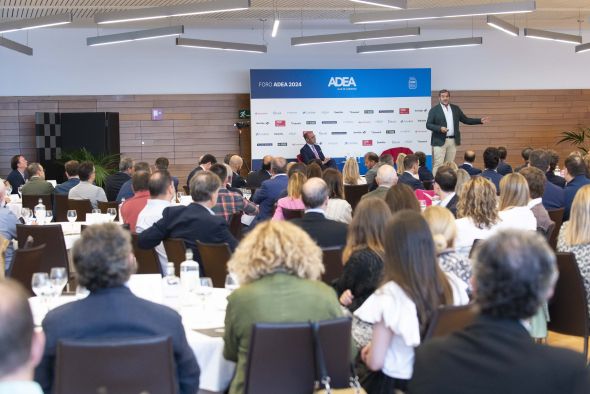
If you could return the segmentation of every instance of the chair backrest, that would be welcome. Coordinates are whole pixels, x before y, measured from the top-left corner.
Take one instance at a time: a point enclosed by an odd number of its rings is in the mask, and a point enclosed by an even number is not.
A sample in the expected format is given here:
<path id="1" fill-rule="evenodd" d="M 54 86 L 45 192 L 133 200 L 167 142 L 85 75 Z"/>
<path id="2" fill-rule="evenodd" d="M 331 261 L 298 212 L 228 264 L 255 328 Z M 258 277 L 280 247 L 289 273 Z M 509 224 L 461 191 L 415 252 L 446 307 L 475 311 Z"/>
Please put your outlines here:
<path id="1" fill-rule="evenodd" d="M 176 275 L 180 276 L 180 265 L 186 258 L 186 247 L 183 239 L 169 238 L 163 241 L 163 243 L 168 261 L 169 262 L 173 262 L 175 267 L 175 271 Z"/>
<path id="2" fill-rule="evenodd" d="M 281 208 L 282 210 L 283 216 L 285 220 L 289 220 L 297 218 L 303 218 L 305 210 L 301 209 L 293 209 Z"/>
<path id="3" fill-rule="evenodd" d="M 105 202 L 101 201 L 97 201 L 97 206 L 101 211 L 104 214 L 106 214 L 108 208 L 115 208 L 117 214 L 114 220 L 114 221 L 118 222 L 119 220 L 119 203 L 115 201 L 109 201 Z"/>
<path id="4" fill-rule="evenodd" d="M 550 210 L 547 211 L 551 220 L 556 224 L 549 240 L 549 244 L 555 252 L 557 249 L 557 241 L 558 235 L 562 225 L 564 212 L 564 208 L 558 208 L 560 209 Z"/>
<path id="5" fill-rule="evenodd" d="M 555 222 L 551 222 L 545 231 L 544 229 L 543 229 L 539 227 L 538 226 L 537 231 L 543 235 L 546 239 L 549 244 L 551 240 L 551 238 L 555 230 Z"/>
<path id="6" fill-rule="evenodd" d="M 177 393 L 176 375 L 173 358 L 172 341 L 171 337 L 150 337 L 123 341 L 109 342 L 103 341 L 89 342 L 68 340 L 58 341 L 57 350 L 55 376 L 55 394 L 105 393 L 130 394 L 146 393 L 171 394 Z"/>
<path id="7" fill-rule="evenodd" d="M 474 241 L 470 250 L 469 255 L 470 260 L 473 256 L 473 254 L 476 249 L 477 244 L 483 240 L 481 239 L 474 239 Z"/>
<path id="8" fill-rule="evenodd" d="M 312 331 L 309 323 L 258 323 L 253 326 L 246 368 L 245 387 L 245 394 L 272 394 L 276 393 L 289 394 L 312 393 L 316 376 Z M 350 372 L 350 356 L 351 322 L 349 317 L 319 322 L 319 335 L 327 370 L 330 377 L 332 387 L 348 387 Z"/>
<path id="9" fill-rule="evenodd" d="M 358 204 L 363 195 L 369 192 L 369 184 L 359 184 L 357 185 L 344 185 L 344 193 L 345 199 L 351 206 L 353 211 Z"/>
<path id="10" fill-rule="evenodd" d="M 67 222 L 68 198 L 68 194 L 55 194 L 54 197 L 55 208 L 54 211 L 55 216 L 54 220 L 57 222 Z"/>
<path id="11" fill-rule="evenodd" d="M 61 267 L 65 268 L 69 275 L 69 261 L 63 233 L 61 225 L 57 224 L 45 225 L 29 225 L 17 224 L 16 228 L 17 232 L 17 237 L 19 248 L 23 248 L 27 242 L 29 235 L 34 239 L 33 246 L 46 245 L 39 272 L 50 272 L 51 268 L 56 267 Z"/>
<path id="12" fill-rule="evenodd" d="M 34 211 L 34 207 L 38 204 L 39 199 L 42 199 L 43 203 L 48 211 L 53 209 L 53 202 L 51 194 L 44 194 L 42 195 L 22 195 L 22 206 L 30 209 Z"/>
<path id="13" fill-rule="evenodd" d="M 321 280 L 330 285 L 331 285 L 334 280 L 339 278 L 342 274 L 343 270 L 342 256 L 343 246 L 335 246 L 337 247 L 322 248 L 322 258 L 325 270 Z"/>
<path id="14" fill-rule="evenodd" d="M 42 267 L 46 247 L 45 243 L 39 246 L 26 249 L 20 249 L 15 250 L 12 264 L 8 276 L 22 284 L 31 296 L 35 296 L 32 290 L 32 277 L 35 272 L 49 272 Z"/>
<path id="15" fill-rule="evenodd" d="M 555 286 L 553 296 L 549 302 L 549 310 L 550 320 L 548 323 L 548 329 L 562 334 L 587 337 L 589 329 L 587 301 L 583 278 L 577 265 L 574 253 L 556 253 L 559 273 L 559 277 Z"/>
<path id="16" fill-rule="evenodd" d="M 227 243 L 217 244 L 211 244 L 203 243 L 197 240 L 196 243 L 202 261 L 198 262 L 202 265 L 202 269 L 206 276 L 211 278 L 214 287 L 224 287 L 227 274 L 227 263 L 231 256 L 231 251 Z"/>
<path id="17" fill-rule="evenodd" d="M 163 275 L 162 268 L 160 264 L 159 259 L 157 253 L 154 248 L 147 249 L 143 249 L 139 247 L 138 242 L 138 234 L 132 233 L 132 238 L 133 252 L 135 256 L 137 264 L 137 274 L 158 274 Z M 177 275 L 180 273 L 176 273 Z"/>
<path id="18" fill-rule="evenodd" d="M 242 225 L 241 220 L 243 215 L 243 211 L 233 213 L 230 217 L 229 224 L 229 229 L 233 236 L 238 240 L 242 238 Z"/>
<path id="19" fill-rule="evenodd" d="M 446 336 L 456 331 L 460 331 L 468 325 L 473 322 L 479 313 L 478 307 L 474 304 L 467 304 L 469 305 L 455 306 L 444 306 L 439 308 L 432 317 L 423 340 L 436 337 Z"/>
<path id="20" fill-rule="evenodd" d="M 84 199 L 78 200 L 68 199 L 68 210 L 77 210 L 77 220 L 78 222 L 86 220 L 86 214 L 92 212 L 92 205 L 89 199 Z"/>

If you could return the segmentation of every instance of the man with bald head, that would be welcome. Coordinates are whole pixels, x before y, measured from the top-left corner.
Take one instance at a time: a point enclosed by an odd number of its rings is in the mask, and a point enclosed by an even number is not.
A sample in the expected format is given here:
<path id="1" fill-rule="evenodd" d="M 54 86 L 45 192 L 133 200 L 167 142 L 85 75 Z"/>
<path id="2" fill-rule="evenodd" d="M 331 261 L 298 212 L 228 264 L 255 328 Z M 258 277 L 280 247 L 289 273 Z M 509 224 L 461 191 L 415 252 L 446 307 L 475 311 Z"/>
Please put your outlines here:
<path id="1" fill-rule="evenodd" d="M 240 175 L 240 171 L 243 165 L 243 159 L 237 155 L 232 155 L 229 161 L 229 165 L 232 170 L 231 179 L 231 188 L 243 188 L 247 186 L 246 180 Z"/>
<path id="2" fill-rule="evenodd" d="M 346 245 L 347 225 L 343 223 L 334 221 L 326 218 L 325 213 L 329 198 L 329 190 L 325 180 L 315 177 L 310 179 L 303 185 L 302 192 L 302 199 L 306 208 L 303 218 L 294 219 L 290 221 L 299 226 L 310 235 L 311 238 L 322 248 Z"/>
<path id="3" fill-rule="evenodd" d="M 271 178 L 270 167 L 271 167 L 272 155 L 267 155 L 263 157 L 262 163 L 262 167 L 257 171 L 253 171 L 248 174 L 247 179 L 247 183 L 248 187 L 253 188 L 257 188 L 261 186 L 262 182 Z"/>
<path id="4" fill-rule="evenodd" d="M 398 177 L 396 171 L 391 165 L 385 164 L 379 167 L 375 180 L 378 186 L 376 189 L 364 195 L 361 199 L 370 198 L 379 198 L 384 199 L 389 189 L 398 182 Z"/>
<path id="5" fill-rule="evenodd" d="M 259 212 L 252 225 L 258 222 L 271 218 L 273 214 L 273 207 L 286 189 L 288 184 L 288 177 L 286 173 L 286 169 L 287 163 L 285 158 L 281 157 L 274 157 L 271 161 L 270 171 L 272 175 L 271 179 L 262 182 L 261 187 L 257 189 L 252 199 L 254 203 L 259 205 Z"/>
<path id="6" fill-rule="evenodd" d="M 473 163 L 475 162 L 476 156 L 475 152 L 472 150 L 467 150 L 464 155 L 464 163 L 458 168 L 463 169 L 471 176 L 476 175 L 482 174 L 482 170 L 475 167 L 474 167 Z"/>

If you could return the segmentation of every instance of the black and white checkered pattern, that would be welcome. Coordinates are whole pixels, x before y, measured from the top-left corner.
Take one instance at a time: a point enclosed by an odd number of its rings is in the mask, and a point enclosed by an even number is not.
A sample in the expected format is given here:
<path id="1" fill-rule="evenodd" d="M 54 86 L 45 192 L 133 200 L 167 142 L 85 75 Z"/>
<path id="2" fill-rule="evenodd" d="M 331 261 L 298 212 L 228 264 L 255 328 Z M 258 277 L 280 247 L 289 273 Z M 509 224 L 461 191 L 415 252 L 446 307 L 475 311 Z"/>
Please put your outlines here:
<path id="1" fill-rule="evenodd" d="M 61 159 L 61 113 L 48 113 L 38 112 L 35 114 L 36 130 L 36 146 L 38 150 L 38 156 L 40 160 L 57 160 Z"/>

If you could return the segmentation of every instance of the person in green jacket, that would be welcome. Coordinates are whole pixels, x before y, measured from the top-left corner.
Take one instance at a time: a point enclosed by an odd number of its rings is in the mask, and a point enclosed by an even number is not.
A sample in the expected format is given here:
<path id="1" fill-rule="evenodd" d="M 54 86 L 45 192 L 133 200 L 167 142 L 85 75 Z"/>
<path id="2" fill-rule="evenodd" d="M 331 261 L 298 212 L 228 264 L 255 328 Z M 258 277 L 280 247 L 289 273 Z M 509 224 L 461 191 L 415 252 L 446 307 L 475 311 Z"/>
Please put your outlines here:
<path id="1" fill-rule="evenodd" d="M 329 286 L 318 280 L 323 272 L 322 251 L 308 235 L 297 226 L 285 221 L 265 221 L 256 226 L 241 242 L 228 263 L 228 270 L 237 276 L 241 286 L 228 297 L 228 304 L 226 312 L 224 342 L 224 358 L 237 362 L 237 369 L 230 388 L 230 394 L 243 393 L 249 342 L 253 325 L 259 322 L 272 323 L 317 321 L 341 317 L 343 313 L 334 290 Z"/>
<path id="2" fill-rule="evenodd" d="M 54 190 L 53 185 L 45 180 L 45 174 L 44 169 L 42 165 L 38 163 L 30 163 L 27 168 L 27 171 L 29 175 L 29 179 L 27 183 L 23 186 L 22 191 L 22 195 L 49 195 L 53 194 Z"/>

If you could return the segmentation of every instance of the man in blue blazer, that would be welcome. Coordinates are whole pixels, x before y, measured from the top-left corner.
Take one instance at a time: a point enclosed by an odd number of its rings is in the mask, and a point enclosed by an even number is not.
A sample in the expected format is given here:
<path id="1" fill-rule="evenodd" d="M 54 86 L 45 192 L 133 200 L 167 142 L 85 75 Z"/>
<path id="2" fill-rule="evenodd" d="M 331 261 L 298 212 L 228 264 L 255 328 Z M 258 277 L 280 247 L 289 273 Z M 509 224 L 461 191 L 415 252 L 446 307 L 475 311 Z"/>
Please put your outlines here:
<path id="1" fill-rule="evenodd" d="M 11 168 L 12 170 L 9 174 L 6 179 L 10 183 L 12 190 L 12 194 L 17 194 L 18 190 L 18 187 L 24 185 L 29 176 L 26 170 L 28 165 L 28 161 L 26 159 L 23 155 L 16 155 L 11 158 Z"/>
<path id="2" fill-rule="evenodd" d="M 65 174 L 68 180 L 56 186 L 54 190 L 54 194 L 63 194 L 67 195 L 72 188 L 80 183 L 80 180 L 78 174 L 78 170 L 79 162 L 75 160 L 71 160 L 65 163 Z"/>
<path id="3" fill-rule="evenodd" d="M 475 151 L 471 150 L 469 150 L 464 153 L 464 163 L 458 168 L 465 170 L 470 176 L 479 175 L 482 173 L 482 170 L 473 166 L 474 161 L 475 163 L 476 157 Z"/>
<path id="4" fill-rule="evenodd" d="M 435 176 L 437 168 L 445 162 L 450 162 L 455 160 L 456 149 L 461 143 L 461 137 L 459 127 L 460 122 L 469 125 L 484 124 L 488 122 L 489 118 L 485 117 L 479 118 L 470 118 L 465 115 L 459 107 L 450 103 L 450 92 L 445 89 L 438 92 L 439 96 L 440 104 L 433 106 L 429 112 L 426 124 L 426 128 L 432 131 L 431 139 L 431 143 L 433 151 L 433 173 Z"/>
<path id="5" fill-rule="evenodd" d="M 208 171 L 198 171 L 191 180 L 190 189 L 193 202 L 186 206 L 172 206 L 164 209 L 161 219 L 138 235 L 138 245 L 142 248 L 154 248 L 166 238 L 179 238 L 184 240 L 186 247 L 192 249 L 195 260 L 199 262 L 201 258 L 196 245 L 196 240 L 206 243 L 220 244 L 227 243 L 233 252 L 238 243 L 229 230 L 228 224 L 223 217 L 215 215 L 211 208 L 217 203 L 218 191 L 221 186 L 221 182 L 218 176 Z M 203 269 L 201 264 L 201 274 L 208 274 Z"/>
<path id="6" fill-rule="evenodd" d="M 550 182 L 546 178 L 544 192 L 542 198 L 542 203 L 546 210 L 558 209 L 565 206 L 565 193 L 563 189 L 556 185 Z M 529 152 L 529 158 L 528 165 L 539 169 L 545 173 L 547 172 L 550 166 L 551 156 L 550 152 L 538 149 L 540 150 L 533 150 Z"/>
<path id="7" fill-rule="evenodd" d="M 569 220 L 570 211 L 573 201 L 578 190 L 585 185 L 590 184 L 590 180 L 586 176 L 586 169 L 584 161 L 580 155 L 570 155 L 565 161 L 564 177 L 566 181 L 565 194 L 565 207 L 563 221 Z"/>
<path id="8" fill-rule="evenodd" d="M 404 158 L 403 163 L 405 171 L 399 177 L 398 183 L 402 183 L 410 186 L 414 190 L 424 189 L 423 183 L 417 178 L 418 176 L 419 160 L 417 156 L 413 154 L 409 154 Z"/>
<path id="9" fill-rule="evenodd" d="M 483 157 L 485 169 L 480 175 L 490 180 L 495 185 L 498 196 L 500 193 L 500 181 L 503 177 L 496 170 L 499 163 L 499 156 L 498 149 L 494 147 L 487 147 L 484 152 Z"/>
<path id="10" fill-rule="evenodd" d="M 42 360 L 35 372 L 35 379 L 42 387 L 45 393 L 51 393 L 53 385 L 57 344 L 62 340 L 90 341 L 94 342 L 156 337 L 168 337 L 172 339 L 177 391 L 182 394 L 193 394 L 198 391 L 200 370 L 192 350 L 188 344 L 180 315 L 173 309 L 136 297 L 125 284 L 136 267 L 133 257 L 129 234 L 115 223 L 88 226 L 74 246 L 72 253 L 79 284 L 89 290 L 90 294 L 87 298 L 66 304 L 50 311 L 44 319 L 42 324 L 46 339 L 45 349 Z"/>
<path id="11" fill-rule="evenodd" d="M 259 213 L 251 225 L 255 225 L 257 222 L 269 219 L 273 216 L 273 212 L 274 206 L 279 198 L 283 195 L 283 192 L 287 190 L 288 182 L 288 177 L 286 173 L 286 167 L 287 163 L 285 158 L 281 157 L 273 157 L 271 161 L 271 166 L 270 171 L 272 175 L 270 179 L 262 182 L 261 187 L 257 189 L 252 199 L 254 203 L 259 205 Z"/>
<path id="12" fill-rule="evenodd" d="M 309 164 L 313 160 L 321 160 L 322 164 L 322 169 L 329 168 L 329 167 L 337 169 L 335 161 L 329 157 L 325 157 L 322 151 L 320 146 L 316 144 L 316 137 L 313 131 L 307 131 L 303 134 L 306 144 L 300 150 L 300 152 L 302 159 L 305 164 Z"/>

